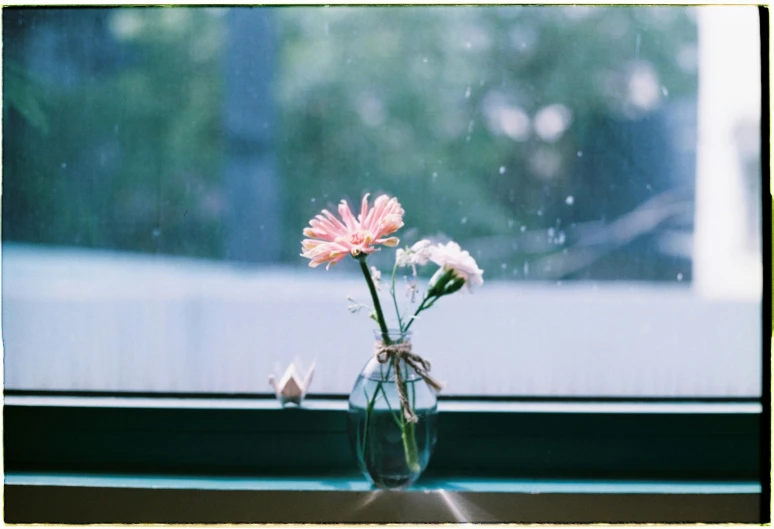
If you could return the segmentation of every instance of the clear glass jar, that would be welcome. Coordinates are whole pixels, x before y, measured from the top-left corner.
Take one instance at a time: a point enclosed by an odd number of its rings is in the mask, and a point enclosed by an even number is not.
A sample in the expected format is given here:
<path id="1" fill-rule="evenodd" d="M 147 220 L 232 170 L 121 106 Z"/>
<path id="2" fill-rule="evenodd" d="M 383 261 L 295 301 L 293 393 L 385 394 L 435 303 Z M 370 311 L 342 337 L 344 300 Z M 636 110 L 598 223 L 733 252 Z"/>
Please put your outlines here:
<path id="1" fill-rule="evenodd" d="M 375 486 L 384 489 L 398 489 L 407 487 L 417 480 L 426 467 L 437 439 L 436 419 L 437 415 L 437 398 L 434 390 L 400 355 L 395 363 L 392 355 L 381 355 L 381 360 L 374 353 L 357 378 L 349 398 L 348 430 L 351 443 L 361 471 Z M 402 406 L 395 374 L 396 364 L 400 370 L 405 397 L 417 419 L 414 423 L 408 420 Z M 388 332 L 389 344 L 410 344 L 411 333 Z M 378 343 L 386 343 L 378 330 L 375 334 Z"/>

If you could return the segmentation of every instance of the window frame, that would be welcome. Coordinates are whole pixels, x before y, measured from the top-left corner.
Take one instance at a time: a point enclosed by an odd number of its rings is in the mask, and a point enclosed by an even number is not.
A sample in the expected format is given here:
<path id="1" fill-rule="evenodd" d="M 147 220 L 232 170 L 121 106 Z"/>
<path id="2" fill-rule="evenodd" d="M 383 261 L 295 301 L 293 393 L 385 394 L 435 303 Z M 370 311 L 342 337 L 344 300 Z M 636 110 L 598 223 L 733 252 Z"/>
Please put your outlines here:
<path id="1" fill-rule="evenodd" d="M 308 399 L 301 408 L 281 408 L 274 398 L 184 398 L 31 396 L 6 391 L 4 413 L 6 471 L 15 472 L 157 473 L 199 475 L 358 475 L 347 436 L 345 398 Z M 426 473 L 435 477 L 454 476 L 527 478 L 731 481 L 760 480 L 764 408 L 754 400 L 653 401 L 526 399 L 490 401 L 480 400 L 440 399 L 439 441 Z"/>
<path id="2" fill-rule="evenodd" d="M 158 498 L 174 493 L 152 484 L 152 476 L 195 477 L 218 481 L 227 478 L 364 481 L 355 465 L 346 431 L 346 397 L 305 400 L 303 408 L 281 408 L 275 399 L 218 396 L 210 398 L 104 394 L 93 396 L 7 391 L 4 397 L 4 435 L 6 483 L 14 492 L 6 497 L 6 507 L 17 519 L 56 522 L 63 513 L 50 500 L 73 494 L 85 494 L 85 487 L 57 483 L 51 476 L 109 476 L 120 484 L 122 477 L 141 478 L 151 476 L 143 494 Z M 684 401 L 603 399 L 440 399 L 439 442 L 425 474 L 409 491 L 386 493 L 391 502 L 407 501 L 401 494 L 455 493 L 449 482 L 464 480 L 489 484 L 525 482 L 527 491 L 538 483 L 614 483 L 624 488 L 627 483 L 673 484 L 702 483 L 728 487 L 720 500 L 730 501 L 735 486 L 760 483 L 761 494 L 738 494 L 732 521 L 741 521 L 739 508 L 757 498 L 761 520 L 769 520 L 769 485 L 762 478 L 761 464 L 770 452 L 770 438 L 763 434 L 768 416 L 766 401 L 714 399 Z M 48 504 L 38 517 L 24 508 L 33 497 Z M 9 477 L 38 476 L 38 485 L 8 483 Z M 81 521 L 117 521 L 91 517 L 101 510 L 83 507 Z M 593 494 L 588 497 L 611 507 L 617 494 Z M 319 491 L 299 490 L 286 492 L 297 499 L 313 498 Z M 517 500 L 524 491 L 500 495 L 490 490 L 487 495 Z M 569 496 L 581 498 L 590 492 L 570 486 Z M 192 521 L 173 509 L 165 514 L 179 521 Z M 142 509 L 125 519 L 146 522 Z M 122 494 L 103 487 L 91 487 L 97 494 Z M 269 517 L 249 520 L 253 522 L 283 521 Z M 360 497 L 342 495 L 342 505 Z M 702 520 L 719 521 L 708 510 Z M 621 521 L 603 509 L 605 519 Z M 556 521 L 547 510 L 542 521 Z M 408 521 L 398 516 L 380 521 Z M 635 521 L 654 519 L 632 514 Z M 264 490 L 253 494 L 280 493 L 276 490 Z M 238 492 L 212 494 L 227 494 L 233 502 Z M 182 487 L 192 494 L 196 487 Z"/>

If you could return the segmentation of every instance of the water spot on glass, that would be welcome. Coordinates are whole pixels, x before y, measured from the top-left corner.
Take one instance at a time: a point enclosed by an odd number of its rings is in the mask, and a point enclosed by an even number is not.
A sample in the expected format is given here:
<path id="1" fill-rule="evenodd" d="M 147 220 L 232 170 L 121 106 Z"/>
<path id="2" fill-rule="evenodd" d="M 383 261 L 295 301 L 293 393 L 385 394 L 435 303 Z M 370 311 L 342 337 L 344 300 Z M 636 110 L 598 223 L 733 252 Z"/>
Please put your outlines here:
<path id="1" fill-rule="evenodd" d="M 466 89 L 465 94 L 465 98 L 468 99 L 470 97 L 471 93 L 471 88 L 469 85 Z"/>
<path id="2" fill-rule="evenodd" d="M 581 157 L 583 156 L 583 152 L 581 151 L 577 151 L 577 157 Z"/>
<path id="3" fill-rule="evenodd" d="M 663 86 L 662 85 L 661 90 L 662 93 L 665 97 L 669 95 L 669 92 L 667 88 Z"/>
<path id="4" fill-rule="evenodd" d="M 502 270 L 506 270 L 507 268 L 507 264 L 505 263 L 501 263 L 501 268 Z"/>
<path id="5" fill-rule="evenodd" d="M 562 286 L 562 281 L 557 281 L 556 284 L 556 286 Z"/>
<path id="6" fill-rule="evenodd" d="M 467 144 L 468 143 L 469 143 L 471 139 L 471 136 L 469 135 L 467 135 L 465 140 Z"/>
<path id="7" fill-rule="evenodd" d="M 683 275 L 682 273 L 678 273 L 677 276 L 677 281 L 682 281 L 683 279 Z"/>
<path id="8" fill-rule="evenodd" d="M 508 222 L 508 227 L 511 228 L 512 228 L 514 224 L 514 220 L 513 219 L 509 219 Z"/>
<path id="9" fill-rule="evenodd" d="M 559 232 L 557 236 L 556 236 L 554 240 L 555 244 L 562 245 L 565 241 L 566 237 L 564 232 Z"/>
<path id="10" fill-rule="evenodd" d="M 346 62 L 347 64 L 351 64 L 352 60 L 351 58 L 347 58 Z"/>
<path id="11" fill-rule="evenodd" d="M 316 197 L 315 199 L 314 197 L 310 199 L 310 201 L 311 203 L 315 203 L 316 201 Z"/>
<path id="12" fill-rule="evenodd" d="M 427 63 L 428 61 L 427 57 L 424 57 L 423 59 L 423 63 Z"/>
<path id="13" fill-rule="evenodd" d="M 544 215 L 543 214 L 543 210 L 542 209 L 538 209 L 537 211 L 537 215 L 540 216 Z"/>
<path id="14" fill-rule="evenodd" d="M 521 233 L 526 231 L 526 227 L 527 226 L 523 225 L 520 228 Z"/>
<path id="15" fill-rule="evenodd" d="M 323 196 L 323 198 L 328 198 L 329 195 L 326 193 L 324 193 Z"/>
<path id="16" fill-rule="evenodd" d="M 503 175 L 506 171 L 506 167 L 504 166 L 500 166 L 499 170 L 499 174 Z"/>
<path id="17" fill-rule="evenodd" d="M 152 231 L 152 236 L 153 238 L 157 238 L 160 236 L 160 232 L 161 233 L 159 228 L 154 228 Z"/>
<path id="18" fill-rule="evenodd" d="M 468 128 L 468 133 L 469 135 L 472 131 L 474 126 L 474 122 L 472 119 L 469 123 Z"/>
<path id="19" fill-rule="evenodd" d="M 652 190 L 652 186 L 650 184 L 646 184 L 646 186 L 645 186 L 647 190 Z"/>
<path id="20" fill-rule="evenodd" d="M 66 169 L 67 165 L 67 163 L 63 162 L 60 165 L 60 166 L 62 169 Z"/>
<path id="21" fill-rule="evenodd" d="M 571 195 L 570 195 L 566 197 L 565 202 L 568 205 L 573 205 L 574 203 L 574 197 Z"/>
<path id="22" fill-rule="evenodd" d="M 466 48 L 469 49 L 472 47 L 472 43 L 470 42 L 466 42 L 465 45 Z"/>
<path id="23" fill-rule="evenodd" d="M 485 82 L 485 80 L 481 80 L 479 83 L 479 86 L 484 86 Z"/>
<path id="24" fill-rule="evenodd" d="M 525 262 L 523 267 L 523 271 L 525 276 L 528 275 L 529 271 L 529 263 L 527 262 Z"/>
<path id="25" fill-rule="evenodd" d="M 461 224 L 466 224 L 467 222 L 467 217 L 462 217 L 461 222 Z"/>
<path id="26" fill-rule="evenodd" d="M 553 238 L 555 234 L 555 231 L 553 227 L 549 228 L 548 227 L 547 234 L 549 238 Z"/>
<path id="27" fill-rule="evenodd" d="M 638 33 L 636 37 L 635 50 L 635 59 L 639 59 L 640 48 L 641 40 L 641 35 Z"/>
<path id="28" fill-rule="evenodd" d="M 566 106 L 562 104 L 551 104 L 538 110 L 533 120 L 534 130 L 542 140 L 552 143 L 556 141 L 565 133 L 572 123 L 572 111 Z"/>

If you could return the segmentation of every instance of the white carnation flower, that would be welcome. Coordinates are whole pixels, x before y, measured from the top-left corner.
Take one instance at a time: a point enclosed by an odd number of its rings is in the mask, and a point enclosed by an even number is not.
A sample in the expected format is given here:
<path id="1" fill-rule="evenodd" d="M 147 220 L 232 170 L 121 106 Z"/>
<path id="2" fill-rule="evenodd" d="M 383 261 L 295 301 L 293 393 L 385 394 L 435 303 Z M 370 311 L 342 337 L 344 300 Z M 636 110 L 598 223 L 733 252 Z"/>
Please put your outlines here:
<path id="1" fill-rule="evenodd" d="M 483 284 L 483 270 L 479 269 L 477 264 L 473 257 L 467 251 L 463 251 L 457 243 L 450 242 L 445 245 L 441 244 L 429 248 L 429 259 L 440 266 L 444 270 L 452 270 L 457 277 L 464 279 L 466 288 L 477 287 Z"/>
<path id="2" fill-rule="evenodd" d="M 402 249 L 398 249 L 396 253 L 396 264 L 400 267 L 423 265 L 427 264 L 430 258 L 431 244 L 429 240 L 423 239 L 414 244 L 412 247 L 406 250 Z"/>

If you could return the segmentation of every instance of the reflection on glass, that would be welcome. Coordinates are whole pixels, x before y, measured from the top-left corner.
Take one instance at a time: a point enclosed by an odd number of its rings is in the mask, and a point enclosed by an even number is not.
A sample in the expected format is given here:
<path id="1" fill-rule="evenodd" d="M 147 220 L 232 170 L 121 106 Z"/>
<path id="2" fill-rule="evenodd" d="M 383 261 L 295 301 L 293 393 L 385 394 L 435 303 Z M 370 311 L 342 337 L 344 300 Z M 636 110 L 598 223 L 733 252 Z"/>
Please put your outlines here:
<path id="1" fill-rule="evenodd" d="M 634 393 L 681 394 L 680 373 L 691 371 L 697 341 L 757 344 L 756 328 L 741 315 L 720 336 L 696 338 L 700 323 L 666 331 L 658 312 L 680 318 L 690 307 L 660 306 L 662 288 L 675 287 L 693 303 L 717 294 L 711 284 L 734 284 L 721 297 L 758 305 L 759 292 L 731 276 L 760 273 L 755 267 L 710 267 L 719 260 L 707 243 L 718 230 L 710 219 L 727 216 L 728 239 L 746 241 L 723 250 L 750 264 L 760 261 L 759 100 L 740 96 L 738 113 L 751 119 L 725 122 L 732 140 L 721 147 L 740 159 L 742 177 L 728 183 L 730 191 L 707 191 L 702 179 L 701 132 L 716 125 L 701 108 L 722 108 L 703 91 L 711 50 L 728 42 L 728 35 L 710 29 L 709 8 L 643 7 L 446 7 L 5 9 L 3 20 L 3 212 L 4 324 L 9 387 L 182 391 L 269 392 L 264 383 L 274 361 L 286 361 L 314 346 L 295 331 L 323 313 L 330 314 L 327 326 L 352 327 L 344 302 L 330 296 L 321 310 L 301 292 L 305 280 L 321 299 L 326 288 L 305 275 L 306 262 L 298 257 L 301 230 L 313 214 L 347 196 L 351 203 L 366 192 L 397 195 L 419 229 L 398 234 L 406 245 L 425 237 L 454 239 L 472 252 L 488 280 L 468 318 L 498 314 L 511 323 L 474 334 L 493 337 L 492 365 L 511 360 L 525 378 L 459 377 L 457 393 L 562 394 L 618 394 L 629 390 L 594 377 L 602 365 L 634 374 L 649 366 L 652 381 Z M 642 350 L 619 353 L 618 339 L 568 308 L 559 325 L 579 338 L 561 343 L 546 338 L 550 322 L 524 320 L 523 314 L 563 315 L 561 308 L 539 308 L 555 294 L 557 307 L 576 307 L 561 292 L 600 301 L 599 290 L 638 287 L 629 293 L 637 315 L 602 307 L 598 317 L 626 328 L 619 340 L 655 340 Z M 317 352 L 316 391 L 347 394 L 355 375 L 338 366 L 363 364 L 353 351 Z M 688 385 L 687 392 L 755 393 L 754 366 L 729 382 L 717 354 L 717 383 Z M 738 34 L 757 34 L 755 10 L 739 10 Z M 344 282 L 358 271 L 344 263 L 329 273 Z M 517 353 L 501 334 L 518 330 Z M 374 255 L 373 264 L 388 269 L 387 257 Z M 729 206 L 711 197 L 741 196 Z M 105 325 L 82 324 L 95 316 Z"/>

